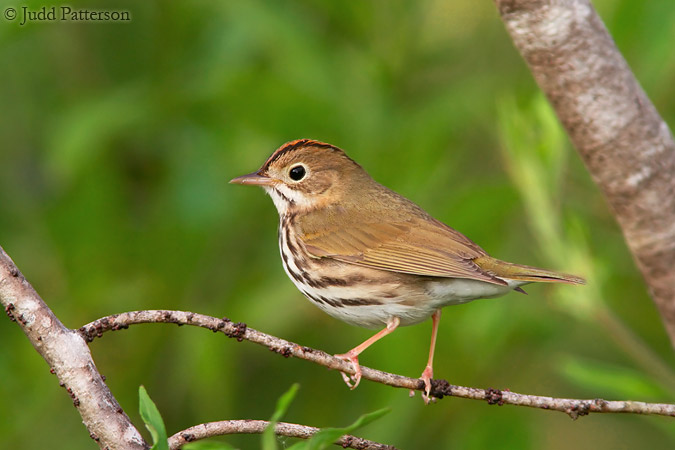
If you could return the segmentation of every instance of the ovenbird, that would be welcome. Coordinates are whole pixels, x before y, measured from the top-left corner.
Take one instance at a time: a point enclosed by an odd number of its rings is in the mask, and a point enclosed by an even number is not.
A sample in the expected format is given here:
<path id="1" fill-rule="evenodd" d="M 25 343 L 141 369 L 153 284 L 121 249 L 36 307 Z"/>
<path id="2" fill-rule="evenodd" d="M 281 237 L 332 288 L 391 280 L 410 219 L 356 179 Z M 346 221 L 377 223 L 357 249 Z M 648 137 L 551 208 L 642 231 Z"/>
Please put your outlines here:
<path id="1" fill-rule="evenodd" d="M 432 364 L 441 308 L 477 299 L 501 296 L 512 290 L 524 292 L 520 286 L 534 282 L 584 283 L 583 278 L 494 259 L 464 235 L 435 219 L 419 206 L 373 180 L 364 169 L 335 146 L 313 140 L 302 139 L 287 143 L 275 151 L 257 172 L 235 178 L 230 183 L 261 186 L 271 196 L 280 216 L 279 243 L 284 270 L 299 290 L 313 303 L 330 315 L 353 325 L 383 329 L 347 353 L 335 356 L 353 363 L 353 373 L 350 377 L 343 373 L 344 381 L 353 389 L 359 384 L 361 373 L 358 357 L 366 348 L 398 327 L 422 322 L 432 317 L 432 333 L 428 362 L 421 376 L 425 386 L 424 400 L 428 403 L 433 375 Z"/>

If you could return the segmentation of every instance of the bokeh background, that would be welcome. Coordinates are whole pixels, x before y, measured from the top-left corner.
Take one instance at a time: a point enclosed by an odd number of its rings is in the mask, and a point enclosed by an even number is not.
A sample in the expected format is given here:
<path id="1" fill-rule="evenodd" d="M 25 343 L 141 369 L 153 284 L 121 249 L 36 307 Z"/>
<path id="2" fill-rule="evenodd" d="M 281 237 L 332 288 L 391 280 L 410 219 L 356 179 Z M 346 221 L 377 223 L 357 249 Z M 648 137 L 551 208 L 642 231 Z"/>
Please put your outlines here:
<path id="1" fill-rule="evenodd" d="M 329 318 L 304 299 L 282 272 L 276 239 L 277 215 L 270 200 L 258 189 L 227 185 L 229 178 L 255 170 L 278 145 L 303 136 L 341 146 L 382 183 L 412 199 L 499 258 L 574 272 L 590 279 L 586 287 L 530 286 L 528 296 L 515 294 L 446 309 L 442 318 L 435 374 L 458 384 L 553 396 L 674 402 L 674 352 L 609 209 L 556 121 L 503 28 L 492 0 L 272 1 L 142 1 L 71 1 L 72 8 L 129 10 L 131 23 L 20 23 L 0 19 L 0 243 L 63 322 L 72 329 L 105 315 L 129 310 L 166 308 L 224 316 L 286 339 L 334 353 L 347 351 L 372 333 Z M 146 324 L 106 335 L 90 344 L 97 364 L 118 400 L 139 427 L 137 387 L 143 383 L 163 414 L 169 433 L 209 420 L 270 417 L 277 399 L 295 381 L 302 386 L 284 420 L 322 427 L 346 425 L 362 414 L 387 406 L 392 412 L 356 434 L 402 448 L 635 448 L 668 449 L 675 447 L 673 419 L 627 415 L 594 415 L 573 421 L 563 414 L 449 398 L 429 407 L 402 391 L 365 381 L 350 393 L 337 373 L 196 328 Z M 95 449 L 70 399 L 15 324 L 0 319 L 0 447 L 22 449 Z M 599 0 L 594 3 L 636 75 L 668 123 L 675 124 L 675 4 L 670 0 Z M 363 365 L 417 377 L 425 365 L 430 323 L 399 330 L 362 354 Z M 259 436 L 233 436 L 223 440 L 241 448 L 258 448 Z M 2 1 L 2 7 L 38 9 L 58 2 Z"/>

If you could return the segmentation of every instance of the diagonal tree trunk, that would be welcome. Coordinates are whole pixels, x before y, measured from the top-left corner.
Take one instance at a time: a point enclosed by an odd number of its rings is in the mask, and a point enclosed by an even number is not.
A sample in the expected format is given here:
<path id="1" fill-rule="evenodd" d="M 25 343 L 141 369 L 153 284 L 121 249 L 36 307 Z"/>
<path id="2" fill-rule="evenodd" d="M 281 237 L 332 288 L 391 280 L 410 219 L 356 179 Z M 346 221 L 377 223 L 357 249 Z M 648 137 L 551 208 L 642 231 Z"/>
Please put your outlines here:
<path id="1" fill-rule="evenodd" d="M 642 89 L 623 58 L 589 0 L 495 0 L 502 19 L 517 48 L 527 63 L 536 81 L 548 98 L 595 181 L 602 190 L 622 230 L 627 243 L 646 282 L 675 348 L 675 143 L 668 127 Z"/>

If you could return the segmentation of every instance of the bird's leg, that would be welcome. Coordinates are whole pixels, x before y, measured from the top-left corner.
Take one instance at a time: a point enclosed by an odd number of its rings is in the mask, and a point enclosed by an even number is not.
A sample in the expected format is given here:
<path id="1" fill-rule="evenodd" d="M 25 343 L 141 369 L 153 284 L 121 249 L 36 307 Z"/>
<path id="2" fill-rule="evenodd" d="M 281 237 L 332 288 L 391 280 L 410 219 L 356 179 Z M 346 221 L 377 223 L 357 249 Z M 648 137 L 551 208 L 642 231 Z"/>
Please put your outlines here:
<path id="1" fill-rule="evenodd" d="M 420 379 L 424 381 L 425 386 L 425 390 L 422 395 L 425 405 L 429 403 L 431 399 L 430 395 L 431 387 L 431 380 L 433 377 L 433 362 L 436 340 L 441 314 L 441 309 L 439 309 L 431 315 L 432 321 L 432 331 L 430 348 L 428 362 L 420 378 Z M 410 395 L 414 396 L 414 391 L 410 390 Z"/>
<path id="2" fill-rule="evenodd" d="M 351 377 L 343 372 L 341 372 L 344 381 L 351 389 L 355 389 L 359 384 L 361 377 L 361 369 L 357 356 L 371 345 L 383 337 L 393 332 L 400 325 L 400 319 L 397 317 L 392 317 L 387 323 L 386 327 L 356 347 L 346 353 L 333 355 L 336 357 L 351 362 L 354 367 L 354 373 Z"/>

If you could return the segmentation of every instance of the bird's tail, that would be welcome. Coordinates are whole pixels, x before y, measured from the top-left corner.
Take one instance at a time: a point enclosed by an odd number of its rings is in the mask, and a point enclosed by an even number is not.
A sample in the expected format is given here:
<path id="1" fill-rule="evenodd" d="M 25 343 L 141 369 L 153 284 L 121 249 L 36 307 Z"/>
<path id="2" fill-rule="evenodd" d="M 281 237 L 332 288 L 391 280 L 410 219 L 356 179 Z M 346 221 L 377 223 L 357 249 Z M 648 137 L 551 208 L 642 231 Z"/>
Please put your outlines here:
<path id="1" fill-rule="evenodd" d="M 554 282 L 572 284 L 585 284 L 586 280 L 578 276 L 522 265 L 503 261 L 487 256 L 483 256 L 473 261 L 482 269 L 500 278 L 510 279 L 527 282 Z"/>

